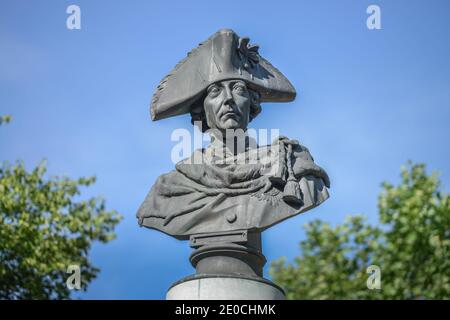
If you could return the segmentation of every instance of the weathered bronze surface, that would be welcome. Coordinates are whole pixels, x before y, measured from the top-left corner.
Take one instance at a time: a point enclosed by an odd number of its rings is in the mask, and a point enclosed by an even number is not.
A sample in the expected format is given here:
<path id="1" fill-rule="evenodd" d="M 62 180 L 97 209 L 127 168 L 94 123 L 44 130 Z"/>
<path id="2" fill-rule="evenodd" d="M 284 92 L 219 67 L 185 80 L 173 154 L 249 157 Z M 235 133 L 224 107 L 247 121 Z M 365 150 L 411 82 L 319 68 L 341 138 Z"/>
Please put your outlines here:
<path id="1" fill-rule="evenodd" d="M 190 52 L 161 82 L 152 99 L 151 114 L 153 121 L 190 112 L 193 120 L 201 124 L 203 131 L 209 130 L 213 141 L 207 148 L 195 151 L 192 156 L 176 164 L 175 170 L 160 176 L 138 211 L 137 217 L 140 225 L 158 230 L 180 239 L 188 239 L 193 235 L 207 233 L 228 233 L 239 230 L 248 230 L 259 232 L 290 217 L 306 211 L 320 204 L 328 198 L 329 179 L 325 171 L 315 164 L 307 148 L 295 141 L 282 136 L 270 145 L 259 146 L 245 134 L 249 122 L 260 113 L 262 102 L 288 102 L 294 100 L 296 93 L 294 88 L 285 76 L 259 54 L 258 46 L 250 45 L 248 38 L 241 38 L 234 31 L 225 29 L 217 32 Z"/>

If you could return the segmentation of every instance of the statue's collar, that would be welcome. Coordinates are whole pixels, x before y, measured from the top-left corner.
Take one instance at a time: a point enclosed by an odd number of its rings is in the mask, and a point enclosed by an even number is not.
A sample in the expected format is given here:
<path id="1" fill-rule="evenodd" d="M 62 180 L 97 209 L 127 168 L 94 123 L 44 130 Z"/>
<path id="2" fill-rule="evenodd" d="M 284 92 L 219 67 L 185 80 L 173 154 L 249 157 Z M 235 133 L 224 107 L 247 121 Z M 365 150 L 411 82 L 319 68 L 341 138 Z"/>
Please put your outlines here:
<path id="1" fill-rule="evenodd" d="M 211 133 L 211 142 L 206 151 L 208 153 L 212 153 L 215 157 L 224 158 L 233 157 L 250 149 L 254 149 L 258 148 L 256 140 L 246 134 L 238 135 L 229 138 L 224 141 L 222 138 L 218 138 Z"/>

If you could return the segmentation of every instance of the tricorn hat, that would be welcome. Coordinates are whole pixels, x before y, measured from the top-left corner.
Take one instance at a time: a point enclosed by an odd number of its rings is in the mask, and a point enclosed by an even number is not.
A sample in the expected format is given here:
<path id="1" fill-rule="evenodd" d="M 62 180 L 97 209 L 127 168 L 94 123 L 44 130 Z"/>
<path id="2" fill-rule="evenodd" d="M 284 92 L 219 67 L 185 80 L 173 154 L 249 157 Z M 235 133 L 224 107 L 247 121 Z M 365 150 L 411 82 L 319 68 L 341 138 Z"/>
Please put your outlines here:
<path id="1" fill-rule="evenodd" d="M 295 89 L 286 77 L 266 60 L 259 55 L 257 45 L 249 45 L 249 37 L 239 37 L 234 31 L 227 29 L 221 29 L 190 52 L 175 67 L 159 84 L 153 96 L 151 104 L 151 114 L 152 120 L 158 120 L 190 112 L 191 105 L 203 94 L 209 85 L 215 82 L 231 79 L 240 79 L 246 82 L 249 87 L 259 93 L 261 102 L 288 102 L 294 100 L 296 95 Z"/>

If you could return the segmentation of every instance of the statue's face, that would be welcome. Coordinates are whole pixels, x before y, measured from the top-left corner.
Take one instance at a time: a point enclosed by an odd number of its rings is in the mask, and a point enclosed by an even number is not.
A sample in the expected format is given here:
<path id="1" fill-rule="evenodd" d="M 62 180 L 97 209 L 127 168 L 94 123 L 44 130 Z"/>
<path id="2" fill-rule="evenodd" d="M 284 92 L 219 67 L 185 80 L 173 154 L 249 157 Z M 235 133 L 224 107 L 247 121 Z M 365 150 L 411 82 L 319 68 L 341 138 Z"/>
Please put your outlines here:
<path id="1" fill-rule="evenodd" d="M 204 100 L 204 107 L 208 126 L 212 129 L 218 129 L 221 131 L 241 129 L 245 130 L 249 122 L 251 99 L 250 94 L 244 81 L 240 80 L 227 80 L 212 84 L 207 89 L 207 94 Z"/>

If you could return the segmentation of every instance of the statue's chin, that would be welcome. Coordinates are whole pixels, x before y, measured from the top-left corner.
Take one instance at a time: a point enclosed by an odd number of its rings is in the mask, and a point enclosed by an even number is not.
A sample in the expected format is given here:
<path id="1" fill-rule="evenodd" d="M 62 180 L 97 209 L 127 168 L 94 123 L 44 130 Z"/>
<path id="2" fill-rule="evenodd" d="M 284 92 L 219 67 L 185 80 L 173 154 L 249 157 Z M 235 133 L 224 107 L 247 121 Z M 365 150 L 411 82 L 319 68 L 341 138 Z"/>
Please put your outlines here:
<path id="1" fill-rule="evenodd" d="M 228 120 L 223 121 L 222 128 L 220 129 L 227 130 L 232 130 L 241 129 L 241 127 L 240 123 L 236 120 L 232 118 L 226 119 Z"/>

